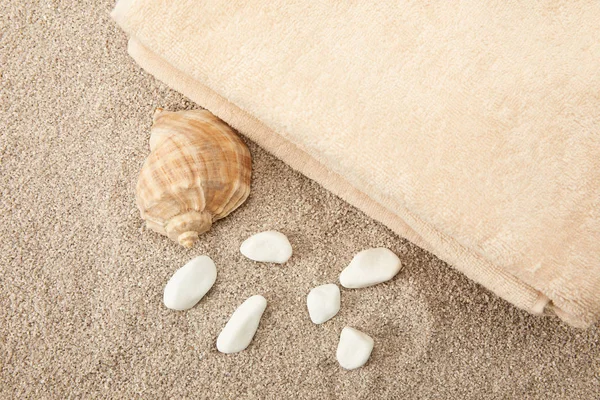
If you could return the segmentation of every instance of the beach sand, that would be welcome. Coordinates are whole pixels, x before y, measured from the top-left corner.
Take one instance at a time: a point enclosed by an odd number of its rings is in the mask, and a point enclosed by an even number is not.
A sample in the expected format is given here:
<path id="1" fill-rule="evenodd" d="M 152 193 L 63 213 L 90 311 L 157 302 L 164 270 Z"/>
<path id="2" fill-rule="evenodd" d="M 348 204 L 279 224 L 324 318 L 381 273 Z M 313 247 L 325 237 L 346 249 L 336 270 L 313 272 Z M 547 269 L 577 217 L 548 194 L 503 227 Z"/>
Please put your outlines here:
<path id="1" fill-rule="evenodd" d="M 155 107 L 177 110 L 199 107 L 142 71 L 126 53 L 126 37 L 109 17 L 113 1 L 7 1 L 0 6 L 0 398 L 95 398 L 434 399 L 594 399 L 600 391 L 600 333 L 597 325 L 587 330 L 576 330 L 551 317 L 531 317 L 472 282 L 435 257 L 404 240 L 248 141 L 253 157 L 253 189 L 247 202 L 230 216 L 214 224 L 197 246 L 189 251 L 146 229 L 135 205 L 134 188 L 141 165 L 148 154 L 149 127 Z M 368 247 L 390 247 L 401 259 L 405 267 L 391 282 L 360 290 L 343 289 L 341 313 L 324 325 L 312 325 L 306 309 L 306 295 L 313 286 L 334 282 L 355 253 Z M 162 305 L 162 290 L 173 271 L 200 253 L 211 256 L 219 269 L 216 283 L 204 299 L 188 312 L 173 312 Z M 251 295 L 262 294 L 269 302 L 253 343 L 242 353 L 226 355 L 216 351 L 215 339 L 235 308 Z M 239 253 L 239 244 L 252 233 L 274 228 L 288 235 L 295 255 L 285 265 L 261 264 L 246 259 Z M 334 354 L 342 327 L 350 325 L 373 336 L 376 344 L 369 363 L 354 372 L 340 369 Z"/>

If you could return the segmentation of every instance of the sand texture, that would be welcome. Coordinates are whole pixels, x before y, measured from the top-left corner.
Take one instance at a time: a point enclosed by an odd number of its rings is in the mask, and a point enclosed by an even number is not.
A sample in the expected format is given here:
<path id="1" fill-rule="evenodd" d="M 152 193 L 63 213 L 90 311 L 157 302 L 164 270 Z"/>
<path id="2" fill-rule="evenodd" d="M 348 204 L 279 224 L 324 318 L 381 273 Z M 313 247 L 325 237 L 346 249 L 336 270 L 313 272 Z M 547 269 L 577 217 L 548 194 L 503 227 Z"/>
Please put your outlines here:
<path id="1" fill-rule="evenodd" d="M 175 110 L 198 107 L 139 69 L 126 53 L 126 37 L 108 16 L 114 2 L 7 1 L 0 5 L 0 398 L 30 398 L 385 399 L 594 399 L 600 388 L 600 333 L 597 325 L 586 331 L 570 328 L 555 318 L 537 318 L 517 309 L 474 284 L 435 257 L 399 237 L 252 144 L 254 176 L 249 200 L 229 217 L 215 224 L 194 249 L 187 250 L 145 229 L 135 205 L 134 188 L 140 168 L 147 154 L 151 115 L 157 106 Z M 334 319 L 318 327 L 310 322 L 304 297 L 313 286 L 337 281 L 339 272 L 359 250 L 383 245 L 397 253 L 406 267 L 392 282 L 361 290 L 342 290 L 342 309 Z M 162 305 L 162 290 L 172 272 L 200 253 L 212 256 L 219 274 L 213 288 L 197 306 L 186 312 L 172 312 Z M 228 355 L 217 353 L 215 339 L 237 305 L 251 295 L 262 294 L 269 303 L 253 343 L 243 353 Z M 277 229 L 289 236 L 295 255 L 284 265 L 259 264 L 246 259 L 238 252 L 239 244 L 250 235 L 265 229 Z M 358 371 L 343 371 L 335 361 L 335 350 L 341 329 L 348 324 L 372 335 L 376 344 L 370 361 Z"/>

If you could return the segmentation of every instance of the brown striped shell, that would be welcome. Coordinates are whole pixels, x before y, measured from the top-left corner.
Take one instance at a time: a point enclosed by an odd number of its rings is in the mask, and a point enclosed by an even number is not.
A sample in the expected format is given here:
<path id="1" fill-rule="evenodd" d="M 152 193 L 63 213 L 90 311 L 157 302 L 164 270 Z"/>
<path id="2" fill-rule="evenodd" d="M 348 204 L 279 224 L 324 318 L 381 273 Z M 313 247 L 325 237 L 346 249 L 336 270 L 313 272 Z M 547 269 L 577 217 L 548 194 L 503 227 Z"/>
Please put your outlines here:
<path id="1" fill-rule="evenodd" d="M 209 230 L 213 222 L 226 216 L 242 204 L 249 195 L 251 175 L 251 156 L 247 147 L 231 128 L 208 111 L 201 110 L 170 112 L 157 109 L 154 116 L 154 123 L 151 130 L 150 147 L 151 152 L 141 170 L 136 189 L 136 201 L 142 217 L 146 221 L 147 227 L 168 237 L 186 247 L 191 247 L 198 239 L 199 235 Z"/>

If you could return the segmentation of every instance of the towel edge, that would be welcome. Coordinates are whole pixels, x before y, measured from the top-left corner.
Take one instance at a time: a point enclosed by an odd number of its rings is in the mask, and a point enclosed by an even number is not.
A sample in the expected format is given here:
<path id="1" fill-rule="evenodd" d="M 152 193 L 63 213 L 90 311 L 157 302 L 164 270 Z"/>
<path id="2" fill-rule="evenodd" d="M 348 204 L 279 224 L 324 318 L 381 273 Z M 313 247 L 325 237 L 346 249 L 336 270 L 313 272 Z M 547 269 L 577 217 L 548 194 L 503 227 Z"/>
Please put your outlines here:
<path id="1" fill-rule="evenodd" d="M 147 48 L 132 36 L 129 41 L 128 52 L 141 67 L 161 81 L 210 111 L 296 170 L 319 183 L 328 190 L 390 228 L 396 233 L 439 257 L 450 264 L 471 279 L 518 307 L 536 315 L 551 312 L 570 325 L 579 328 L 587 328 L 594 323 L 595 319 L 566 311 L 555 304 L 547 296 L 486 260 L 457 244 L 452 247 L 461 247 L 458 251 L 463 257 L 467 251 L 469 258 L 477 261 L 476 266 L 458 262 L 460 257 L 449 254 L 440 254 L 440 245 L 445 246 L 454 239 L 443 237 L 437 247 L 425 239 L 405 220 L 390 210 L 389 204 L 375 200 L 353 186 L 343 178 L 325 167 L 307 153 L 275 133 L 261 122 L 214 91 L 175 68 L 159 56 Z M 134 0 L 120 0 L 120 2 L 130 3 Z M 413 223 L 419 223 L 415 216 Z"/>

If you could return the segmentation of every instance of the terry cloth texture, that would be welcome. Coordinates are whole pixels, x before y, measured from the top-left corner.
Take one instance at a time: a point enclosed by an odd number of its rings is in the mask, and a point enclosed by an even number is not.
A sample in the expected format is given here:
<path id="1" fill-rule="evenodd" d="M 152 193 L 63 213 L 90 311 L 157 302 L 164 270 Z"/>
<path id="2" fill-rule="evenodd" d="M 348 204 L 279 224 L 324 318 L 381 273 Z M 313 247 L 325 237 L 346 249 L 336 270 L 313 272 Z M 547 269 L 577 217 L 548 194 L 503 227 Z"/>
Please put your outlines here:
<path id="1" fill-rule="evenodd" d="M 315 3 L 263 0 L 232 2 L 227 0 L 166 2 L 154 0 L 121 0 L 112 15 L 130 36 L 129 53 L 143 68 L 221 118 L 279 158 L 403 236 L 435 254 L 471 278 L 517 306 L 535 314 L 552 311 L 574 326 L 585 327 L 597 320 L 600 314 L 600 24 L 600 2 L 551 1 L 527 2 L 496 0 L 453 2 L 356 1 Z"/>

